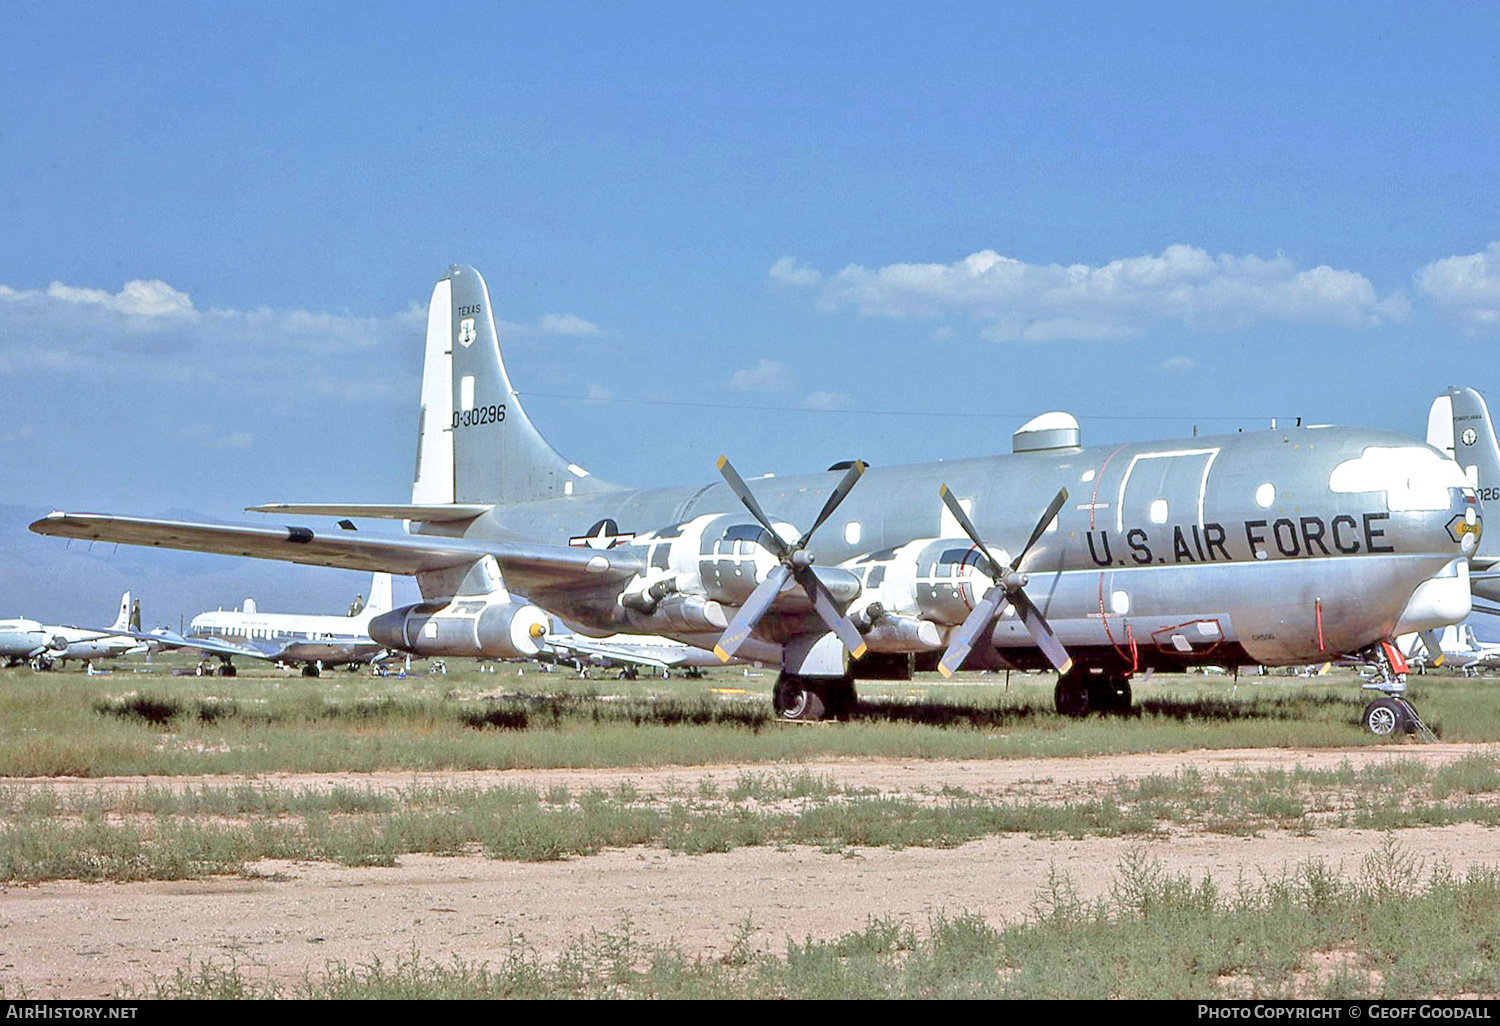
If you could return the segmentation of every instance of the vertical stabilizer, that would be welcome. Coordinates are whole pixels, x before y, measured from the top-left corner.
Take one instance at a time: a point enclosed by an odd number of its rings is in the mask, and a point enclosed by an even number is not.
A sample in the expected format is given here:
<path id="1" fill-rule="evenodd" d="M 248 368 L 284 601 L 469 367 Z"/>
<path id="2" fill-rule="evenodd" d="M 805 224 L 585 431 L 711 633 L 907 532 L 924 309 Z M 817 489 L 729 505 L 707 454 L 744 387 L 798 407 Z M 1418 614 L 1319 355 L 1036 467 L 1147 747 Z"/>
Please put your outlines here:
<path id="1" fill-rule="evenodd" d="M 127 591 L 122 594 L 116 619 L 111 627 L 116 630 L 130 630 L 131 593 Z"/>
<path id="2" fill-rule="evenodd" d="M 1477 390 L 1465 387 L 1451 387 L 1435 400 L 1429 417 L 1428 442 L 1452 455 L 1490 514 L 1500 512 L 1500 447 L 1486 402 Z M 1500 530 L 1487 530 L 1481 533 L 1477 554 L 1488 557 L 1500 556 Z"/>
<path id="3" fill-rule="evenodd" d="M 558 454 L 537 431 L 522 407 L 503 365 L 488 288 L 479 273 L 470 267 L 456 265 L 436 284 L 430 305 L 425 353 L 417 465 L 412 494 L 413 503 L 482 503 L 507 504 L 610 490 L 615 486 L 597 480 Z"/>
<path id="4" fill-rule="evenodd" d="M 376 572 L 372 576 L 369 599 L 363 610 L 366 616 L 374 616 L 390 611 L 392 607 L 392 574 L 384 572 Z"/>

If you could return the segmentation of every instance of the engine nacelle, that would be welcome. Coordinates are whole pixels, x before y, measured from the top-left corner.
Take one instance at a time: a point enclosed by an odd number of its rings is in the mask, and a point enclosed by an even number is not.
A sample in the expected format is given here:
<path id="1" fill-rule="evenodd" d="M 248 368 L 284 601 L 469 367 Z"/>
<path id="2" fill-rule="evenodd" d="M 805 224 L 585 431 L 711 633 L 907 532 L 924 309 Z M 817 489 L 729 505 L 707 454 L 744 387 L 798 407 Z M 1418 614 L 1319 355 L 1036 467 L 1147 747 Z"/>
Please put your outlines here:
<path id="1" fill-rule="evenodd" d="M 533 657 L 538 654 L 549 630 L 550 618 L 544 610 L 528 603 L 485 596 L 459 596 L 445 602 L 426 602 L 400 608 L 373 618 L 369 626 L 370 637 L 379 644 L 429 657 L 487 657 L 501 659 Z"/>
<path id="2" fill-rule="evenodd" d="M 955 625 L 963 622 L 992 582 L 983 556 L 968 538 L 918 539 L 897 548 L 861 557 L 842 565 L 862 577 L 864 588 L 851 613 L 867 609 L 870 603 L 878 603 L 887 614 L 900 618 L 914 618 L 943 625 Z M 1003 563 L 1010 557 L 1003 550 L 991 548 L 993 555 Z"/>

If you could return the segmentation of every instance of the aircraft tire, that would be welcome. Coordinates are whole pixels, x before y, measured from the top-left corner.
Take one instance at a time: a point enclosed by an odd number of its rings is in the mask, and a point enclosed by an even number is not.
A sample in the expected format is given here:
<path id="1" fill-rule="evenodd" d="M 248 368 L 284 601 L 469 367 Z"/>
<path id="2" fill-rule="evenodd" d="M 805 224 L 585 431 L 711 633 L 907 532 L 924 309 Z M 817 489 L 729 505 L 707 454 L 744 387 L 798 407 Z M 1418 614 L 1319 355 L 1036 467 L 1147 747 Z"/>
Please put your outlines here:
<path id="1" fill-rule="evenodd" d="M 815 721 L 825 718 L 826 708 L 820 689 L 809 679 L 782 672 L 774 685 L 772 698 L 773 710 L 778 718 L 791 721 Z"/>
<path id="2" fill-rule="evenodd" d="M 1132 702 L 1131 686 L 1129 680 L 1124 678 L 1097 678 L 1088 683 L 1090 709 L 1095 712 L 1118 714 L 1128 711 Z"/>
<path id="3" fill-rule="evenodd" d="M 1415 733 L 1416 725 L 1405 704 L 1397 699 L 1381 698 L 1373 701 L 1366 707 L 1362 720 L 1364 727 L 1377 736 L 1388 736 L 1399 733 Z"/>
<path id="4" fill-rule="evenodd" d="M 820 682 L 817 686 L 825 704 L 825 717 L 846 720 L 854 709 L 857 701 L 857 695 L 853 675 L 846 674 L 843 678 Z"/>
<path id="5" fill-rule="evenodd" d="M 1054 706 L 1058 714 L 1073 719 L 1081 719 L 1096 711 L 1094 703 L 1097 690 L 1078 675 L 1070 675 L 1059 679 L 1054 691 Z"/>
<path id="6" fill-rule="evenodd" d="M 316 678 L 320 676 L 320 672 L 318 666 L 311 663 L 303 664 L 301 671 L 302 676 L 308 678 Z"/>

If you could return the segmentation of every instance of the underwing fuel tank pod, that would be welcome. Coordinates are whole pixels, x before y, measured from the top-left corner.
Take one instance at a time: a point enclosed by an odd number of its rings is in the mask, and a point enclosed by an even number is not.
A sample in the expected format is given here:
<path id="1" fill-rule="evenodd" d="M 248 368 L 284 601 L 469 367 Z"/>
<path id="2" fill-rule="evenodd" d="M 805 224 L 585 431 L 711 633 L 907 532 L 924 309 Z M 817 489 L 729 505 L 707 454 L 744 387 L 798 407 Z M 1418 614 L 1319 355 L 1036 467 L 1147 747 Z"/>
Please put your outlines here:
<path id="1" fill-rule="evenodd" d="M 1345 427 L 1298 427 L 1182 440 L 1087 447 L 1072 416 L 1049 412 L 1022 426 L 1008 455 L 886 467 L 845 460 L 822 472 L 746 479 L 723 457 L 716 478 L 689 488 L 635 489 L 604 481 L 554 451 L 527 416 L 502 362 L 489 288 L 474 269 L 456 265 L 438 281 L 430 304 L 411 503 L 280 503 L 253 508 L 282 517 L 382 518 L 406 521 L 404 537 L 306 527 L 208 525 L 57 512 L 34 523 L 37 533 L 216 552 L 415 575 L 424 600 L 372 624 L 381 641 L 425 654 L 526 654 L 544 635 L 547 613 L 588 634 L 659 634 L 721 655 L 780 666 L 772 704 L 787 719 L 838 716 L 853 708 L 855 677 L 910 676 L 913 666 L 1055 669 L 1057 709 L 1075 715 L 1128 704 L 1135 674 L 1203 665 L 1300 665 L 1350 653 L 1383 653 L 1397 635 L 1458 622 L 1469 613 L 1470 562 L 1482 537 L 1482 513 L 1472 480 L 1440 449 L 1389 432 Z"/>

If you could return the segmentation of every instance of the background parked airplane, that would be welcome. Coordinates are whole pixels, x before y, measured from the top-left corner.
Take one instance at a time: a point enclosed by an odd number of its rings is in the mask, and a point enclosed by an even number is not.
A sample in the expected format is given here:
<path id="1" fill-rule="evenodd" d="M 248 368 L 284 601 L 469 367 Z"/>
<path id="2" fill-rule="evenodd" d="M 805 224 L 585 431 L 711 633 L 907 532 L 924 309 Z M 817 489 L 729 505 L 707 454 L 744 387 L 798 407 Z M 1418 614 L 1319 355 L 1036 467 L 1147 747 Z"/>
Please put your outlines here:
<path id="1" fill-rule="evenodd" d="M 554 631 L 548 633 L 536 658 L 540 661 L 574 665 L 581 670 L 586 666 L 620 670 L 622 676 L 633 679 L 643 669 L 666 678 L 672 670 L 691 670 L 723 665 L 712 652 L 663 637 L 626 634 L 617 634 L 601 638 L 595 638 L 571 632 Z"/>
<path id="2" fill-rule="evenodd" d="M 331 615 L 259 612 L 253 599 L 247 599 L 239 610 L 204 612 L 193 618 L 185 635 L 162 629 L 146 634 L 134 635 L 161 647 L 194 649 L 219 660 L 218 675 L 236 676 L 235 656 L 290 665 L 300 665 L 304 676 L 316 677 L 327 666 L 373 662 L 387 650 L 369 637 L 369 621 L 391 609 L 391 575 L 383 572 L 372 575 L 369 601 L 358 598 L 346 616 Z"/>
<path id="3" fill-rule="evenodd" d="M 1480 641 L 1470 623 L 1465 623 L 1444 627 L 1439 632 L 1429 632 L 1418 640 L 1417 634 L 1402 639 L 1404 652 L 1409 660 L 1430 666 L 1438 665 L 1462 670 L 1466 676 L 1473 676 L 1486 671 L 1500 669 L 1500 643 Z M 1434 636 L 1436 651 L 1432 648 Z"/>
<path id="4" fill-rule="evenodd" d="M 20 619 L 0 621 L 0 655 L 12 666 L 27 660 L 34 670 L 45 671 L 65 665 L 68 660 L 81 660 L 90 664 L 96 660 L 111 659 L 133 651 L 144 651 L 143 643 L 129 632 L 140 628 L 140 605 L 127 590 L 122 594 L 117 616 L 111 627 L 103 629 L 66 625 L 44 625 L 34 620 Z"/>
<path id="5" fill-rule="evenodd" d="M 50 638 L 40 621 L 23 618 L 0 620 L 0 658 L 5 658 L 7 666 L 13 667 L 36 657 L 46 651 Z"/>

